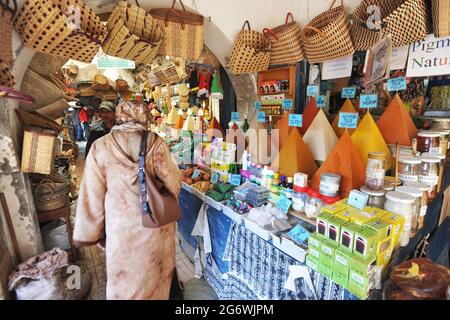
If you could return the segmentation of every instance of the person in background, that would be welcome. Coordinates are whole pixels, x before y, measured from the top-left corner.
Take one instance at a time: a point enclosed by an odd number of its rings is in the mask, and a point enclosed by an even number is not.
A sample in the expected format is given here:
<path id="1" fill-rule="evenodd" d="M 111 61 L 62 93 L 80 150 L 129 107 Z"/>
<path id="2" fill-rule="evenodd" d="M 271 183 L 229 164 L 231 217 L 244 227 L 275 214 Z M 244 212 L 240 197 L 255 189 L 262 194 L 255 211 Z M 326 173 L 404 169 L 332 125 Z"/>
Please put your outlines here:
<path id="1" fill-rule="evenodd" d="M 111 133 L 97 140 L 92 146 L 92 150 L 86 160 L 78 201 L 73 239 L 74 246 L 78 247 L 103 243 L 99 247 L 105 247 L 107 270 L 106 300 L 131 299 L 168 299 L 176 260 L 175 222 L 154 228 L 145 228 L 142 222 L 142 208 L 140 198 L 140 185 L 136 178 L 139 165 L 139 156 L 142 132 L 147 129 L 151 120 L 150 112 L 144 103 L 134 104 L 126 101 L 117 105 L 116 118 L 116 125 L 111 129 Z M 152 174 L 148 177 L 160 182 L 165 192 L 170 193 L 178 200 L 181 184 L 181 174 L 168 146 L 157 134 L 150 132 L 148 138 L 148 147 L 145 162 L 146 171 Z"/>
<path id="2" fill-rule="evenodd" d="M 113 102 L 107 101 L 103 101 L 98 108 L 98 112 L 101 119 L 93 124 L 86 144 L 85 155 L 87 159 L 89 151 L 93 143 L 98 139 L 108 134 L 115 123 L 115 106 Z"/>
<path id="3" fill-rule="evenodd" d="M 86 140 L 88 139 L 90 123 L 89 118 L 89 109 L 87 106 L 83 106 L 79 113 L 79 115 L 80 121 L 83 129 L 83 133 L 84 139 L 82 140 Z"/>
<path id="4" fill-rule="evenodd" d="M 72 124 L 74 128 L 74 132 L 75 140 L 78 141 L 82 141 L 83 139 L 83 135 L 81 123 L 79 114 L 80 108 L 80 104 L 78 103 L 77 102 L 76 107 L 74 107 L 71 115 L 72 119 Z"/>

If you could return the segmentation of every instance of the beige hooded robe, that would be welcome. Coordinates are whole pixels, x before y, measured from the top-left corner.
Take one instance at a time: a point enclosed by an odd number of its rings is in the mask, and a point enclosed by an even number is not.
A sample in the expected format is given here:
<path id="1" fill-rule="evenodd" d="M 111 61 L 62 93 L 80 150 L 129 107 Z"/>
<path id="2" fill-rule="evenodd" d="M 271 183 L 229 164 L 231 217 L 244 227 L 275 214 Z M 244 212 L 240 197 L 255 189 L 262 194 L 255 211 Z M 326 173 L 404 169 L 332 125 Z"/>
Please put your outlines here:
<path id="1" fill-rule="evenodd" d="M 138 157 L 141 131 L 113 131 L 109 134 L 95 141 L 87 158 L 78 200 L 74 234 L 74 240 L 82 242 L 96 242 L 106 236 L 107 299 L 168 299 L 175 262 L 175 223 L 153 229 L 143 227 L 141 219 L 142 213 L 139 198 L 139 185 L 137 181 Z M 155 174 L 164 184 L 167 190 L 178 197 L 181 185 L 181 179 L 179 170 L 171 155 L 168 147 L 155 133 L 149 134 L 148 151 L 154 140 L 156 148 L 153 153 L 147 154 L 146 171 L 152 173 L 151 166 L 154 165 Z"/>

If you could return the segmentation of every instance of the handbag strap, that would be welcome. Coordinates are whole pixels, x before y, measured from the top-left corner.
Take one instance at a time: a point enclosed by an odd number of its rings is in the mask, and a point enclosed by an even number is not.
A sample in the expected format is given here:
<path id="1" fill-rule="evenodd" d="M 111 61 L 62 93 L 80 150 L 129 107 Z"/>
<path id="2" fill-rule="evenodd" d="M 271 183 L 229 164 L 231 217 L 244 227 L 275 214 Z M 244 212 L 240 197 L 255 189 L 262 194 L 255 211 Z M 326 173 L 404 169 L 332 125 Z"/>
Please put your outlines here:
<path id="1" fill-rule="evenodd" d="M 251 29 L 250 24 L 248 20 L 246 20 L 243 25 L 242 30 L 244 30 L 246 25 L 248 26 L 248 30 L 251 31 Z"/>
<path id="2" fill-rule="evenodd" d="M 336 2 L 336 0 L 333 0 L 333 1 L 329 9 L 328 10 L 328 11 L 332 10 Z M 341 0 L 341 6 L 343 6 L 343 0 Z"/>
<path id="3" fill-rule="evenodd" d="M 269 37 L 273 37 L 277 40 L 278 40 L 278 36 L 277 35 L 272 29 L 268 28 L 264 28 L 263 31 L 264 36 Z"/>
<path id="4" fill-rule="evenodd" d="M 285 24 L 288 24 L 289 18 L 291 18 L 291 22 L 294 22 L 295 21 L 292 13 L 290 12 L 288 12 L 285 20 Z"/>
<path id="5" fill-rule="evenodd" d="M 146 176 L 145 163 L 145 159 L 147 152 L 147 141 L 149 132 L 145 129 L 142 133 L 141 144 L 140 142 L 139 162 L 138 177 L 138 181 L 140 185 L 141 193 L 140 197 L 141 207 L 144 215 L 149 214 L 150 218 L 155 222 L 150 208 L 148 195 L 147 191 Z"/>
<path id="6" fill-rule="evenodd" d="M 180 3 L 182 7 L 183 11 L 187 11 L 186 10 L 182 1 L 183 0 L 179 0 Z M 176 0 L 173 0 L 173 2 L 171 8 L 171 9 L 175 9 Z"/>

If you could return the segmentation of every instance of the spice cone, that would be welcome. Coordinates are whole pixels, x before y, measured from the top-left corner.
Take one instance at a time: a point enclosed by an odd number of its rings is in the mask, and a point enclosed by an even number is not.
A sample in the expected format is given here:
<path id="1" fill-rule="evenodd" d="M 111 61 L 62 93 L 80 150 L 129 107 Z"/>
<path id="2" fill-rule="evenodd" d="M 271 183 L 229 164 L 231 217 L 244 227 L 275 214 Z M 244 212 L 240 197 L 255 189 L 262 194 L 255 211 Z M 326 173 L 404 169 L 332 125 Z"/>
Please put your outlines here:
<path id="1" fill-rule="evenodd" d="M 349 99 L 347 99 L 339 111 L 339 112 L 334 119 L 332 123 L 332 127 L 335 132 L 337 137 L 339 138 L 343 135 L 346 130 L 345 128 L 340 128 L 338 127 L 339 119 L 339 113 L 342 112 L 353 113 L 357 113 L 353 105 Z M 352 135 L 355 130 L 356 129 L 347 129 L 350 136 L 351 135 Z M 359 118 L 358 121 L 359 123 Z"/>

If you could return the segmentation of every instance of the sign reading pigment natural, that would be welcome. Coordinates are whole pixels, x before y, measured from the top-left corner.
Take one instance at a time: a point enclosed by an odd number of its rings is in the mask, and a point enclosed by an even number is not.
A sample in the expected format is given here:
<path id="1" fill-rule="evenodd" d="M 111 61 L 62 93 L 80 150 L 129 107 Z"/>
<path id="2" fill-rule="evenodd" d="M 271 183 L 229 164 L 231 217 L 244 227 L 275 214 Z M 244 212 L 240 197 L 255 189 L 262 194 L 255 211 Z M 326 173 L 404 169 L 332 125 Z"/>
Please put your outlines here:
<path id="1" fill-rule="evenodd" d="M 450 37 L 436 38 L 432 35 L 429 35 L 425 40 L 414 43 L 410 45 L 410 49 L 406 77 L 417 77 L 441 75 L 450 73 Z"/>

